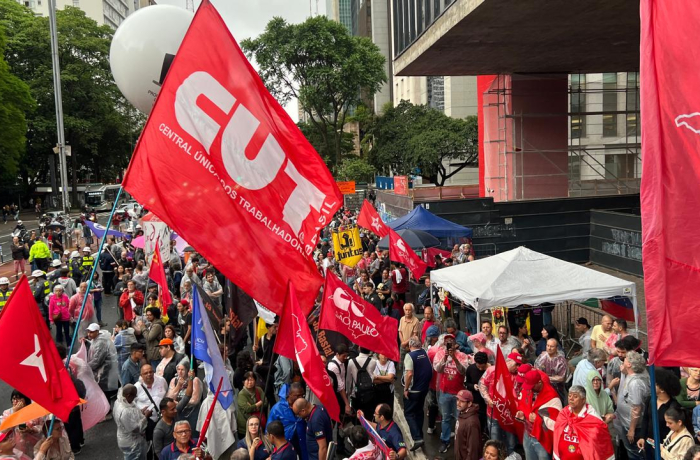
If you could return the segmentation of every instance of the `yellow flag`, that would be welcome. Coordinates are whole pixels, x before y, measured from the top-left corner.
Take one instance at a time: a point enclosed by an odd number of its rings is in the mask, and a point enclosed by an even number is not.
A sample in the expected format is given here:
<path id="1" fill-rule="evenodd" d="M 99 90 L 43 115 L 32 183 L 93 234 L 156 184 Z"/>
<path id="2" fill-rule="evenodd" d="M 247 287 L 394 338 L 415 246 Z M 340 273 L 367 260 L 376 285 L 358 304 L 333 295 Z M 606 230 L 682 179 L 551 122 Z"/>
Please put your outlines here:
<path id="1" fill-rule="evenodd" d="M 258 340 L 261 337 L 266 334 L 268 330 L 265 322 L 262 317 L 261 319 L 259 316 L 258 321 L 256 336 Z"/>
<path id="2" fill-rule="evenodd" d="M 342 230 L 333 233 L 334 253 L 336 261 L 346 266 L 353 267 L 361 260 L 363 252 L 358 226 L 350 229 Z"/>

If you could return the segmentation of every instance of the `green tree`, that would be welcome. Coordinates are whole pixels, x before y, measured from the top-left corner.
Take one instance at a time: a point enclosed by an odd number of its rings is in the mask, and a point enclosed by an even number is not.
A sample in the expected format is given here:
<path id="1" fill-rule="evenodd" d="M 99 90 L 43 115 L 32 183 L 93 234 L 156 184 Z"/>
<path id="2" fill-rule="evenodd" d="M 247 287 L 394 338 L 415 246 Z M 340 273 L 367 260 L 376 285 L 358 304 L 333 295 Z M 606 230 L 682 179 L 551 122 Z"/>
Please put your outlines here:
<path id="1" fill-rule="evenodd" d="M 315 126 L 311 123 L 299 122 L 297 125 L 307 139 L 323 159 L 330 168 L 333 165 L 335 156 L 335 145 L 326 143 L 333 140 L 332 132 L 328 132 L 326 137 L 321 136 Z M 352 152 L 354 147 L 353 140 L 353 133 L 341 132 L 341 155 L 346 155 Z"/>
<path id="2" fill-rule="evenodd" d="M 72 201 L 77 202 L 77 181 L 112 182 L 127 165 L 143 119 L 125 100 L 113 82 L 108 58 L 113 31 L 109 26 L 100 26 L 77 8 L 67 7 L 57 11 L 57 17 L 66 143 L 71 146 L 72 156 L 69 160 L 69 173 L 74 190 Z M 30 189 L 38 183 L 48 181 L 49 157 L 57 140 L 53 80 L 48 18 L 33 16 L 31 11 L 11 0 L 0 0 L 0 21 L 8 32 L 8 43 L 5 56 L 13 72 L 28 84 L 32 95 L 37 102 L 37 109 L 28 117 L 27 146 L 20 162 L 20 173 L 25 187 Z"/>
<path id="3" fill-rule="evenodd" d="M 397 107 L 388 108 L 382 116 L 377 118 L 368 129 L 363 142 L 365 148 L 369 153 L 369 160 L 377 169 L 386 173 L 389 169 L 398 174 L 410 174 L 418 168 L 423 176 L 433 183 L 442 186 L 445 181 L 466 167 L 478 164 L 478 140 L 477 117 L 472 115 L 466 119 L 451 118 L 442 112 L 423 105 L 415 105 L 403 100 Z M 445 163 L 450 163 L 455 168 L 448 172 Z"/>
<path id="4" fill-rule="evenodd" d="M 376 169 L 363 158 L 359 157 L 349 157 L 344 159 L 337 169 L 336 175 L 334 175 L 337 180 L 346 181 L 369 182 L 373 180 Z"/>
<path id="5" fill-rule="evenodd" d="M 22 81 L 10 72 L 10 68 L 4 57 L 6 41 L 3 25 L 0 25 L 0 127 L 0 163 L 2 167 L 0 171 L 0 178 L 4 184 L 13 184 L 16 180 L 18 169 L 18 163 L 26 149 L 26 135 L 27 127 L 26 114 L 35 106 L 30 94 L 29 87 Z"/>
<path id="6" fill-rule="evenodd" d="M 331 161 L 334 166 L 338 166 L 342 158 L 342 130 L 348 115 L 348 108 L 358 106 L 361 102 L 361 90 L 370 97 L 379 90 L 382 83 L 386 82 L 384 67 L 385 60 L 378 47 L 367 38 L 351 36 L 344 26 L 321 16 L 310 18 L 300 24 L 288 24 L 283 18 L 275 17 L 267 24 L 265 32 L 255 39 L 244 40 L 241 45 L 248 57 L 255 59 L 259 67 L 259 74 L 270 92 L 282 105 L 294 98 L 298 99 L 300 106 L 309 117 L 310 122 L 326 146 L 331 146 Z"/>

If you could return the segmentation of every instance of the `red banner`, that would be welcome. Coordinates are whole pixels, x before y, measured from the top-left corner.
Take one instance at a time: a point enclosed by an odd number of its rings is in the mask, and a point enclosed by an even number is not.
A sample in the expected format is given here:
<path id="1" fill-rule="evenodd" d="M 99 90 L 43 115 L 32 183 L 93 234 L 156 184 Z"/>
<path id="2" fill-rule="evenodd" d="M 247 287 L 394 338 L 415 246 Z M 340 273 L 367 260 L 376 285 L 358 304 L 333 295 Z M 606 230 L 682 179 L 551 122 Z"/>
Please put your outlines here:
<path id="1" fill-rule="evenodd" d="M 502 429 L 511 433 L 516 434 L 522 442 L 523 436 L 523 425 L 515 420 L 515 415 L 518 411 L 512 380 L 503 353 L 497 352 L 494 373 L 494 379 L 490 396 L 493 402 L 493 417 L 499 424 Z"/>
<path id="2" fill-rule="evenodd" d="M 384 223 L 371 203 L 365 199 L 358 218 L 358 225 L 373 232 L 381 238 L 385 236 L 389 233 L 389 227 Z"/>
<path id="3" fill-rule="evenodd" d="M 163 264 L 161 260 L 161 253 L 159 239 L 156 239 L 155 248 L 149 269 L 148 277 L 152 280 L 161 288 L 161 306 L 163 315 L 167 316 L 167 309 L 173 302 L 168 286 L 167 280 Z"/>
<path id="4" fill-rule="evenodd" d="M 285 111 L 270 94 L 242 52 L 218 13 L 208 0 L 203 0 L 179 49 L 141 136 L 124 181 L 124 188 L 187 241 L 230 280 L 274 312 L 281 312 L 289 280 L 299 289 L 299 301 L 305 313 L 311 310 L 322 280 L 310 256 L 318 240 L 318 231 L 327 225 L 343 200 L 332 176 L 322 160 Z M 274 271 L 259 261 L 274 257 Z"/>
<path id="5" fill-rule="evenodd" d="M 393 229 L 389 229 L 389 254 L 391 260 L 402 263 L 409 269 L 414 279 L 418 281 L 426 270 L 427 266 L 426 264 Z"/>
<path id="6" fill-rule="evenodd" d="M 320 318 L 320 328 L 335 331 L 342 334 L 354 343 L 377 353 L 381 353 L 393 361 L 399 361 L 400 357 L 397 340 L 398 328 L 398 320 L 383 315 L 372 305 L 362 299 L 351 289 L 337 278 L 330 270 L 327 274 L 323 292 L 323 301 Z"/>
<path id="7" fill-rule="evenodd" d="M 641 207 L 643 239 L 643 262 L 650 364 L 665 366 L 683 366 L 700 367 L 700 358 L 694 341 L 687 338 L 696 335 L 695 325 L 698 312 L 697 288 L 700 284 L 700 240 L 697 236 L 700 225 L 700 195 L 697 188 L 700 183 L 700 121 L 700 65 L 693 45 L 700 39 L 700 3 L 688 1 L 641 0 L 641 48 L 640 71 L 642 115 L 642 151 L 644 166 L 641 187 Z"/>
<path id="8" fill-rule="evenodd" d="M 408 195 L 408 180 L 407 176 L 394 176 L 394 193 L 397 194 Z"/>
<path id="9" fill-rule="evenodd" d="M 435 256 L 440 255 L 443 260 L 450 258 L 452 254 L 451 251 L 442 250 L 437 248 L 427 248 L 422 251 L 422 258 L 426 263 L 428 267 L 435 268 L 436 266 Z"/>
<path id="10" fill-rule="evenodd" d="M 69 374 L 60 358 L 52 337 L 40 312 L 28 283 L 26 276 L 22 276 L 12 295 L 0 313 L 0 334 L 3 352 L 0 356 L 0 379 L 49 411 L 53 413 L 63 421 L 67 423 L 70 412 L 79 402 L 77 392 Z"/>
<path id="11" fill-rule="evenodd" d="M 340 422 L 340 410 L 332 382 L 322 361 L 306 319 L 298 303 L 294 287 L 290 281 L 284 306 L 280 314 L 279 330 L 276 338 L 274 352 L 280 355 L 297 361 L 305 382 L 322 403 L 331 418 Z"/>

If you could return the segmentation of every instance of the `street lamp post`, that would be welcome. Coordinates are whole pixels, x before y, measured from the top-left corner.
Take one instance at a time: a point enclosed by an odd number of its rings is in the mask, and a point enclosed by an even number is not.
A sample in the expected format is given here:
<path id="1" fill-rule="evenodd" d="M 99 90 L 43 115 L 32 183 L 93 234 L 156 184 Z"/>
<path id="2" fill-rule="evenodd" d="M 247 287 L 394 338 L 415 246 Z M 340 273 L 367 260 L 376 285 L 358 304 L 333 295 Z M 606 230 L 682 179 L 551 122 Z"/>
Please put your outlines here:
<path id="1" fill-rule="evenodd" d="M 58 144 L 57 144 L 59 163 L 59 173 L 61 185 L 61 208 L 66 214 L 69 210 L 68 195 L 67 162 L 65 148 L 65 137 L 63 119 L 63 113 L 61 89 L 60 66 L 58 52 L 58 46 L 56 16 L 56 0 L 48 0 L 52 60 L 54 89 Z"/>

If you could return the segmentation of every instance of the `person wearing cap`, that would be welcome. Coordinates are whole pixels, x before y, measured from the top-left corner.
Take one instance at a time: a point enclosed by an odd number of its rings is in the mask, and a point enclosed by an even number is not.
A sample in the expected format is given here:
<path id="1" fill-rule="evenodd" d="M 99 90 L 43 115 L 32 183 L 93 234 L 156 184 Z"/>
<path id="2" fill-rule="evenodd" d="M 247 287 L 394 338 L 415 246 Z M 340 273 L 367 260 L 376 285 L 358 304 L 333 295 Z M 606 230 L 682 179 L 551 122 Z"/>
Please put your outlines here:
<path id="1" fill-rule="evenodd" d="M 34 270 L 32 273 L 32 293 L 38 308 L 41 311 L 45 321 L 50 330 L 50 323 L 48 307 L 48 302 L 51 291 L 51 284 L 47 281 L 45 272 L 38 270 Z"/>
<path id="2" fill-rule="evenodd" d="M 129 348 L 129 356 L 123 363 L 120 369 L 120 381 L 122 386 L 129 384 L 136 384 L 139 380 L 141 369 L 141 362 L 145 353 L 145 345 L 136 342 L 132 342 Z"/>
<path id="3" fill-rule="evenodd" d="M 575 369 L 573 376 L 572 385 L 577 385 L 585 387 L 587 380 L 587 376 L 590 371 L 598 371 L 602 377 L 603 369 L 607 361 L 607 354 L 604 350 L 597 348 L 591 348 L 587 353 L 586 359 L 579 362 Z"/>
<path id="4" fill-rule="evenodd" d="M 495 378 L 495 366 L 490 366 L 485 372 L 478 385 L 480 394 L 488 406 L 487 413 L 488 418 L 487 423 L 490 438 L 500 440 L 506 444 L 509 456 L 515 451 L 518 436 L 503 429 L 499 424 L 493 408 L 494 403 L 491 397 L 495 390 L 496 381 Z M 517 370 L 522 361 L 518 362 L 517 359 L 521 357 L 516 353 L 511 353 L 505 360 L 511 378 L 514 386 L 516 382 Z M 513 394 L 512 398 L 515 398 L 515 394 Z"/>
<path id="5" fill-rule="evenodd" d="M 185 355 L 176 352 L 174 346 L 172 339 L 164 338 L 159 343 L 159 351 L 161 359 L 156 368 L 156 375 L 163 377 L 169 383 L 177 373 L 176 367 L 185 357 Z"/>
<path id="6" fill-rule="evenodd" d="M 433 360 L 433 367 L 438 375 L 439 402 L 442 418 L 440 439 L 442 443 L 439 452 L 444 454 L 448 450 L 451 437 L 452 423 L 456 416 L 456 394 L 464 388 L 464 378 L 466 370 L 469 364 L 469 356 L 459 350 L 453 334 L 444 334 L 443 339 L 443 345 L 438 347 Z"/>
<path id="7" fill-rule="evenodd" d="M 464 332 L 459 330 L 457 324 L 455 320 L 451 318 L 447 318 L 444 323 L 444 328 L 445 332 L 454 336 L 455 337 L 455 341 L 458 346 L 460 351 L 467 354 L 472 354 L 473 350 L 469 343 L 469 338 Z"/>
<path id="8" fill-rule="evenodd" d="M 579 335 L 578 342 L 581 348 L 574 353 L 574 357 L 570 359 L 569 363 L 571 372 L 576 368 L 579 362 L 587 356 L 588 351 L 591 347 L 591 338 L 592 330 L 588 320 L 584 317 L 580 317 L 575 322 L 575 330 Z"/>
<path id="9" fill-rule="evenodd" d="M 571 459 L 590 460 L 611 460 L 615 458 L 615 454 L 609 430 L 607 425 L 590 405 L 586 403 L 586 392 L 584 388 L 579 386 L 572 386 L 569 391 L 568 398 L 568 404 L 560 411 L 555 423 L 553 442 L 553 455 L 555 459 L 567 460 Z M 638 453 L 635 445 L 634 451 L 635 455 L 628 458 L 643 458 L 643 454 Z"/>
<path id="10" fill-rule="evenodd" d="M 29 252 L 29 257 L 28 261 L 31 263 L 34 262 L 37 269 L 44 271 L 48 270 L 49 264 L 52 257 L 51 252 L 48 247 L 46 243 L 41 239 L 37 239 L 35 243 L 32 246 Z"/>
<path id="11" fill-rule="evenodd" d="M 565 384 L 568 371 L 568 365 L 563 352 L 559 347 L 559 342 L 553 338 L 549 338 L 546 343 L 546 349 L 535 361 L 534 367 L 545 372 L 549 376 L 552 386 L 557 390 L 563 405 L 567 401 Z"/>
<path id="12" fill-rule="evenodd" d="M 91 252 L 92 252 L 90 247 L 87 246 L 82 249 L 83 254 L 81 260 L 81 272 L 83 273 L 83 277 L 88 277 L 92 273 L 92 269 L 94 265 L 95 261 L 94 257 L 92 257 Z"/>
<path id="13" fill-rule="evenodd" d="M 514 391 L 517 399 L 519 398 L 522 391 L 522 387 L 525 381 L 525 376 L 529 371 L 533 369 L 533 365 L 526 363 L 518 366 L 517 370 L 517 374 L 515 378 Z"/>
<path id="14" fill-rule="evenodd" d="M 479 460 L 481 457 L 481 427 L 479 419 L 479 409 L 478 405 L 474 404 L 474 395 L 468 390 L 460 390 L 457 395 L 457 408 L 459 413 L 455 429 L 455 460 Z"/>
<path id="15" fill-rule="evenodd" d="M 10 297 L 12 292 L 9 288 L 10 282 L 7 277 L 0 277 L 0 311 L 3 309 Z"/>
<path id="16" fill-rule="evenodd" d="M 52 261 L 47 273 L 46 277 L 49 282 L 53 283 L 59 279 L 60 275 L 60 271 L 62 263 L 58 258 Z"/>
<path id="17" fill-rule="evenodd" d="M 70 260 L 68 263 L 69 272 L 69 276 L 73 279 L 76 285 L 79 285 L 82 280 L 83 276 L 83 270 L 81 257 L 79 251 L 73 251 L 71 254 Z"/>
<path id="18" fill-rule="evenodd" d="M 488 361 L 490 365 L 495 365 L 495 355 L 493 351 L 485 346 L 487 339 L 486 335 L 482 332 L 479 332 L 468 337 L 468 339 L 472 346 L 474 352 L 481 352 L 486 354 Z"/>
<path id="19" fill-rule="evenodd" d="M 109 401 L 116 395 L 119 383 L 118 356 L 109 332 L 105 331 L 100 331 L 100 326 L 96 323 L 91 323 L 87 328 L 87 342 L 88 348 L 87 363 L 92 371 L 96 381 Z"/>
<path id="20" fill-rule="evenodd" d="M 553 447 L 553 434 L 555 422 L 562 408 L 558 393 L 551 385 L 546 374 L 536 369 L 530 369 L 521 377 L 520 367 L 518 379 L 522 379 L 522 389 L 518 397 L 518 411 L 515 415 L 516 421 L 524 424 L 523 446 L 525 451 L 526 460 L 550 460 Z M 530 365 L 521 365 L 525 367 Z"/>
<path id="21" fill-rule="evenodd" d="M 414 443 L 410 451 L 415 451 L 424 445 L 423 437 L 424 407 L 425 402 L 433 372 L 431 363 L 426 351 L 422 349 L 420 339 L 416 334 L 409 339 L 409 351 L 404 360 L 404 409 L 406 420 L 409 426 L 410 432 Z"/>

